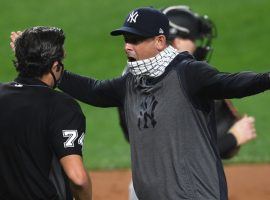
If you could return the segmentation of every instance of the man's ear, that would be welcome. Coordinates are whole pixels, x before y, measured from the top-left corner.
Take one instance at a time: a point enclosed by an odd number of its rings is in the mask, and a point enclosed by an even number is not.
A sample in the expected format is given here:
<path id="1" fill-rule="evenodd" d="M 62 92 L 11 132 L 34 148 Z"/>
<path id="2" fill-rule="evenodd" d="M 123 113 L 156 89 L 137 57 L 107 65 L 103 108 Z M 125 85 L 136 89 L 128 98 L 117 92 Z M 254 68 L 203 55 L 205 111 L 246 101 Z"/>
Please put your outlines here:
<path id="1" fill-rule="evenodd" d="M 164 35 L 158 35 L 160 36 L 156 36 L 156 48 L 159 50 L 157 51 L 162 51 L 167 47 L 166 38 Z"/>
<path id="2" fill-rule="evenodd" d="M 54 61 L 52 68 L 52 71 L 59 72 L 61 68 L 61 66 L 58 61 Z"/>

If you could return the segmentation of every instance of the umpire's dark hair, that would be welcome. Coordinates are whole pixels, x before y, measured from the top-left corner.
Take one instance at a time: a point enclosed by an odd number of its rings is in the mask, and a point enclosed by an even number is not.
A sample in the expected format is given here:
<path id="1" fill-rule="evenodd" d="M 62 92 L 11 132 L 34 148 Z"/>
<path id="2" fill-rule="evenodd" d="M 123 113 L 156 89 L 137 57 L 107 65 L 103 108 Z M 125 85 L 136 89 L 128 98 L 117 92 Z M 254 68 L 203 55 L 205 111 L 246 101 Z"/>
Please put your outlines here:
<path id="1" fill-rule="evenodd" d="M 55 61 L 62 61 L 64 57 L 64 51 L 63 47 L 65 36 L 63 30 L 59 28 L 53 27 L 47 27 L 39 26 L 37 27 L 33 27 L 25 30 L 22 34 L 15 42 L 15 52 L 16 60 L 14 61 L 14 65 L 20 76 L 27 77 L 32 77 L 39 78 L 50 71 L 52 66 Z"/>

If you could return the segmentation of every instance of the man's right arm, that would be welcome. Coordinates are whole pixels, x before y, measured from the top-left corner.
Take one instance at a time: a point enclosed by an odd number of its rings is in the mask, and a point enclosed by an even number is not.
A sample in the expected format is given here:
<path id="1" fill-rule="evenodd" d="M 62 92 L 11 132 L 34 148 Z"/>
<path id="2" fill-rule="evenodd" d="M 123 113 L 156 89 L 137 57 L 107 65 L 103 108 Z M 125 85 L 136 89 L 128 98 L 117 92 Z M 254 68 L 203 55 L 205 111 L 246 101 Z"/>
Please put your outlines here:
<path id="1" fill-rule="evenodd" d="M 121 77 L 109 80 L 105 80 L 101 81 L 71 73 L 72 72 L 65 71 L 59 85 L 59 88 L 66 93 L 83 102 L 94 106 L 101 107 L 121 107 L 122 105 L 125 94 L 125 86 L 126 76 Z"/>
<path id="2" fill-rule="evenodd" d="M 126 83 L 125 85 L 126 75 L 119 78 L 108 80 L 101 81 L 77 75 L 70 72 L 64 71 L 62 79 L 59 85 L 59 89 L 67 93 L 77 99 L 88 104 L 99 107 L 120 107 L 122 106 L 125 94 L 125 89 Z M 22 32 L 18 31 L 16 32 L 11 32 L 10 39 L 11 39 L 10 46 L 13 51 L 15 51 L 15 42 L 17 38 L 21 36 Z"/>

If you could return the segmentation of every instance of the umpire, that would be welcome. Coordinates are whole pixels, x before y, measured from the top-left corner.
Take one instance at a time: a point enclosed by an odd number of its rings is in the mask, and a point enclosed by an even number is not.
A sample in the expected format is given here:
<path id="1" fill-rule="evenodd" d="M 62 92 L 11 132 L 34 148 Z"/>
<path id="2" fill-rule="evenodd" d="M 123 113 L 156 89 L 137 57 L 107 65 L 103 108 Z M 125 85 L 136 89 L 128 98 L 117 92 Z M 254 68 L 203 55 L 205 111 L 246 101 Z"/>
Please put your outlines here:
<path id="1" fill-rule="evenodd" d="M 0 200 L 72 200 L 74 195 L 77 199 L 91 200 L 91 182 L 88 174 L 83 165 L 82 158 L 82 152 L 83 140 L 85 129 L 85 118 L 77 102 L 67 95 L 53 90 L 63 71 L 63 66 L 62 61 L 64 57 L 64 51 L 63 46 L 65 38 L 63 31 L 61 29 L 48 27 L 34 27 L 25 30 L 15 43 L 15 54 L 16 56 L 15 67 L 18 72 L 18 77 L 13 81 L 8 83 L 0 84 L 0 134 L 1 138 L 0 143 L 0 156 L 1 160 L 0 171 L 0 179 L 1 183 L 0 194 Z M 18 36 L 14 32 L 12 37 Z"/>

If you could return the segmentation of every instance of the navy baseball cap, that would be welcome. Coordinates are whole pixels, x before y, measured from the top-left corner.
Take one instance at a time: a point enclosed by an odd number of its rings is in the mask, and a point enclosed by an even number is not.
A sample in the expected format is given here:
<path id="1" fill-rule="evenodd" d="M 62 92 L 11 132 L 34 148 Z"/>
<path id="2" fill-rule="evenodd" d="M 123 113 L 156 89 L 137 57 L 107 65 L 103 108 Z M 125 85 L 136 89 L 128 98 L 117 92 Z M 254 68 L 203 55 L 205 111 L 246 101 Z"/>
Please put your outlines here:
<path id="1" fill-rule="evenodd" d="M 169 23 L 168 19 L 165 14 L 164 14 L 160 11 L 150 7 L 141 7 L 143 8 L 138 8 L 130 12 L 125 20 L 125 21 L 122 27 L 111 32 L 111 35 L 114 36 L 122 35 L 126 33 L 129 33 L 145 37 L 153 37 L 159 35 L 164 35 L 168 38 L 169 30 Z"/>

